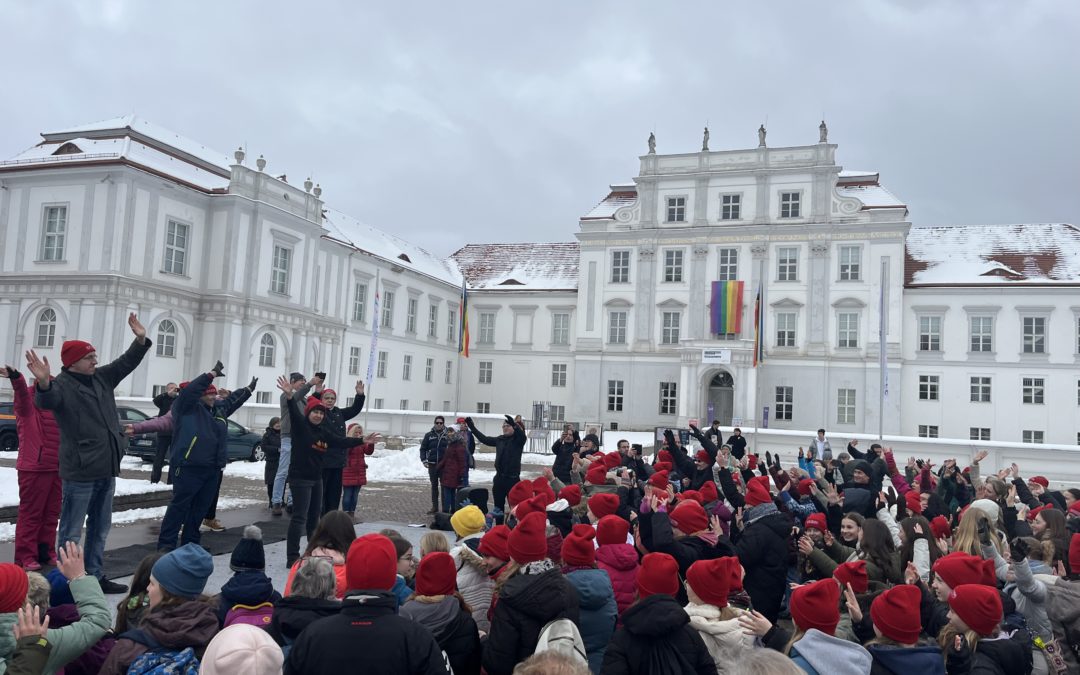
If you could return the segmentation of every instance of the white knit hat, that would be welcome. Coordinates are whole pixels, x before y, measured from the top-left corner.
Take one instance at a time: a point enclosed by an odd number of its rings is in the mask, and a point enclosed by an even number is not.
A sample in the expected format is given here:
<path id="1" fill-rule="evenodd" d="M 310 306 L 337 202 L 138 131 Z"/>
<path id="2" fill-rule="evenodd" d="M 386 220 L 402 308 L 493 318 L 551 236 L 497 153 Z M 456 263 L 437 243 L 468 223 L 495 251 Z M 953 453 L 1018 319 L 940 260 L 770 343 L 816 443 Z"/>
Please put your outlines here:
<path id="1" fill-rule="evenodd" d="M 200 675 L 226 674 L 231 675 L 278 675 L 282 672 L 284 657 L 281 649 L 265 630 L 249 624 L 234 624 L 220 631 L 209 644 L 201 663 Z"/>

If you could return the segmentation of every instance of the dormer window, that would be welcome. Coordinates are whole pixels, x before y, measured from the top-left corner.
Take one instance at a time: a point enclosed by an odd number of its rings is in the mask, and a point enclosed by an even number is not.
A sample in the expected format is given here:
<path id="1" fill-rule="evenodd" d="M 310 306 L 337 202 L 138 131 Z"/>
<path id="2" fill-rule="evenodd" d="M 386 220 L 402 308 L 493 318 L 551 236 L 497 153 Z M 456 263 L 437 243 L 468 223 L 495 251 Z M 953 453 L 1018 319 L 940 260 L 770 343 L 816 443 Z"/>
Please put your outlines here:
<path id="1" fill-rule="evenodd" d="M 56 155 L 61 155 L 82 154 L 83 152 L 78 146 L 71 142 L 65 142 L 51 154 Z"/>
<path id="2" fill-rule="evenodd" d="M 410 259 L 405 253 L 401 253 L 397 258 L 406 262 L 411 263 Z"/>

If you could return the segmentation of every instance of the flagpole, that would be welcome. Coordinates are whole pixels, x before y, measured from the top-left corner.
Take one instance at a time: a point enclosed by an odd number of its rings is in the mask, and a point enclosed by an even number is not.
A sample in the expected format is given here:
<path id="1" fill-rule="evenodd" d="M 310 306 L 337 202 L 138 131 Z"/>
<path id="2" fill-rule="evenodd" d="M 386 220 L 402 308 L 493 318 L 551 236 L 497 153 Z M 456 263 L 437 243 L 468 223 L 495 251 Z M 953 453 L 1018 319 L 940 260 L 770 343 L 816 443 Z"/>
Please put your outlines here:
<path id="1" fill-rule="evenodd" d="M 460 393 L 462 377 L 462 371 L 461 367 L 463 354 L 467 352 L 467 342 L 469 335 L 467 324 L 468 318 L 467 295 L 466 278 L 462 270 L 462 284 L 459 302 L 458 347 L 454 406 L 457 413 L 466 412 L 461 408 L 460 399 Z"/>
<path id="2" fill-rule="evenodd" d="M 887 366 L 887 321 L 886 288 L 888 277 L 888 259 L 882 257 L 879 296 L 879 413 L 878 436 L 879 441 L 883 441 L 883 428 L 885 412 L 885 403 L 887 396 L 888 381 Z"/>
<path id="3" fill-rule="evenodd" d="M 366 374 L 365 395 L 367 401 L 373 402 L 373 376 L 377 355 L 377 347 L 380 317 L 380 290 L 381 270 L 377 269 L 376 279 L 374 286 L 374 298 L 372 318 L 372 334 L 370 346 L 369 362 Z M 368 417 L 372 404 L 365 404 L 364 430 L 368 430 Z"/>
<path id="4" fill-rule="evenodd" d="M 759 360 L 759 349 L 763 339 L 762 332 L 764 328 L 762 317 L 762 311 L 764 303 L 763 293 L 765 274 L 763 259 L 759 263 L 759 286 L 755 302 L 755 322 L 754 341 L 752 359 L 755 377 L 755 391 L 753 416 L 754 424 L 754 450 L 757 451 L 757 440 L 762 422 L 760 402 L 761 374 L 758 370 Z"/>

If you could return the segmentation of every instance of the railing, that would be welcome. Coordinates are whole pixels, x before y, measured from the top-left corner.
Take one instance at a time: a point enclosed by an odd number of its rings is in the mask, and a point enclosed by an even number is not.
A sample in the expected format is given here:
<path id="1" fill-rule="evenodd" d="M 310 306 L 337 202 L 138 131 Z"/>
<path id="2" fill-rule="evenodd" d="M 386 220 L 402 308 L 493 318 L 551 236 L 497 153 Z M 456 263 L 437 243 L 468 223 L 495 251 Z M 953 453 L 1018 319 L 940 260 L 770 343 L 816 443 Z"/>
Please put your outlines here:
<path id="1" fill-rule="evenodd" d="M 120 153 L 74 153 L 70 154 L 33 158 L 6 160 L 0 161 L 0 166 L 5 166 L 68 161 L 74 159 L 82 160 L 91 159 L 120 158 Z"/>

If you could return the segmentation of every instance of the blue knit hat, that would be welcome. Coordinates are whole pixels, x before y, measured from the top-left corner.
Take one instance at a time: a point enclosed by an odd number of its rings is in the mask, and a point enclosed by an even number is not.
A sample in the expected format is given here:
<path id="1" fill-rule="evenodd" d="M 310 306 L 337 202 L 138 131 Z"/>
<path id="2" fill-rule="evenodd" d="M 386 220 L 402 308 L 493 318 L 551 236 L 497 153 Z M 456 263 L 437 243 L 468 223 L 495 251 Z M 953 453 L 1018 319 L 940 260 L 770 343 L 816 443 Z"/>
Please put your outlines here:
<path id="1" fill-rule="evenodd" d="M 206 583 L 214 568 L 212 556 L 202 547 L 193 543 L 188 543 L 160 558 L 153 566 L 151 575 L 163 589 L 175 596 L 192 599 L 196 598 L 203 592 Z"/>
<path id="2" fill-rule="evenodd" d="M 66 604 L 75 604 L 75 601 L 70 590 L 69 583 L 57 567 L 48 573 L 47 578 L 50 584 L 50 607 L 54 607 Z"/>

